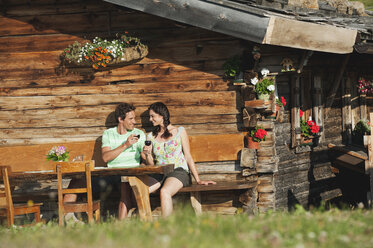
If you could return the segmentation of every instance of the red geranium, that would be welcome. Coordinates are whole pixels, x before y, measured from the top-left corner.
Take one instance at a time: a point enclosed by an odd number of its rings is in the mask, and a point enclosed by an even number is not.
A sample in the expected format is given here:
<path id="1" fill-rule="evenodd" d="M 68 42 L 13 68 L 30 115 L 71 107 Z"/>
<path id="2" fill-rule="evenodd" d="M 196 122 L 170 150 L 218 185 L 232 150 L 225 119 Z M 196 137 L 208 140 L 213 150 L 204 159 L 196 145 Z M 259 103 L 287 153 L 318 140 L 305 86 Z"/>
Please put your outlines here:
<path id="1" fill-rule="evenodd" d="M 310 120 L 306 122 L 308 123 L 307 124 L 311 127 L 317 124 L 313 121 L 311 120 Z"/>
<path id="2" fill-rule="evenodd" d="M 281 97 L 281 101 L 284 107 L 285 106 L 286 106 L 287 103 L 284 97 L 282 95 Z"/>
<path id="3" fill-rule="evenodd" d="M 315 125 L 311 126 L 311 131 L 313 134 L 317 134 L 318 133 L 320 129 L 318 125 L 317 127 L 316 123 Z"/>
<path id="4" fill-rule="evenodd" d="M 252 137 L 253 141 L 259 142 L 264 141 L 265 141 L 267 133 L 268 132 L 264 130 L 264 129 L 260 127 L 256 127 L 255 129 L 251 130 L 250 135 Z"/>
<path id="5" fill-rule="evenodd" d="M 267 134 L 267 133 L 266 131 L 262 129 L 258 129 L 255 134 L 255 137 L 262 140 Z"/>
<path id="6" fill-rule="evenodd" d="M 300 117 L 304 116 L 303 115 L 303 111 L 301 109 L 300 111 Z"/>

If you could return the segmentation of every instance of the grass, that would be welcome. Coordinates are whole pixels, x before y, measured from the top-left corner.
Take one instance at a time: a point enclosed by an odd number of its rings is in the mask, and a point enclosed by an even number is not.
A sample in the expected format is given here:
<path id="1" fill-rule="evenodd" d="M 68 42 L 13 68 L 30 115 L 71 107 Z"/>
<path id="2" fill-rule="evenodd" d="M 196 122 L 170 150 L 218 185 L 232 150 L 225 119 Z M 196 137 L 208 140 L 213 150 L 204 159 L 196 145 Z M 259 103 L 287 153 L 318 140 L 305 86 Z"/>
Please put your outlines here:
<path id="1" fill-rule="evenodd" d="M 137 248 L 150 247 L 169 248 L 184 247 L 243 247 L 247 248 L 254 247 L 329 247 L 373 247 L 373 212 L 366 210 L 342 210 L 334 209 L 327 211 L 306 211 L 300 207 L 295 211 L 291 213 L 279 212 L 262 214 L 254 216 L 248 216 L 244 214 L 240 214 L 233 216 L 217 216 L 205 214 L 198 217 L 188 209 L 178 211 L 172 216 L 166 219 L 161 219 L 150 222 L 142 222 L 137 219 L 132 219 L 120 222 L 112 219 L 100 224 L 88 225 L 71 225 L 61 228 L 54 221 L 44 225 L 9 229 L 0 227 L 0 248 L 27 247 L 123 247 Z"/>
<path id="2" fill-rule="evenodd" d="M 365 7 L 366 10 L 373 10 L 373 0 L 357 0 L 355 1 L 359 1 L 363 3 Z"/>

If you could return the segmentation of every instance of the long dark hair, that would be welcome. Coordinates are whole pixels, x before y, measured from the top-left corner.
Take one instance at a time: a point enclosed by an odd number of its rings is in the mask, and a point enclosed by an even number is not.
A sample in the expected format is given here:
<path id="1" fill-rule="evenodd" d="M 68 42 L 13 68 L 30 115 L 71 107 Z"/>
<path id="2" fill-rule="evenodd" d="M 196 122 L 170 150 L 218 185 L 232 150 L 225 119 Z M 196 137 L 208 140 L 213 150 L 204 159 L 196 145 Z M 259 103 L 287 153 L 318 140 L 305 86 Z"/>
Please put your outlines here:
<path id="1" fill-rule="evenodd" d="M 168 109 L 165 104 L 164 104 L 161 102 L 156 102 L 152 104 L 151 104 L 149 108 L 148 107 L 149 112 L 151 110 L 158 114 L 162 116 L 164 121 L 165 130 L 161 137 L 162 138 L 166 139 L 172 136 L 172 135 L 168 130 L 168 125 L 170 125 L 170 119 L 169 121 L 170 115 Z M 157 125 L 152 132 L 153 136 L 156 137 L 160 131 L 161 128 L 160 125 Z"/>

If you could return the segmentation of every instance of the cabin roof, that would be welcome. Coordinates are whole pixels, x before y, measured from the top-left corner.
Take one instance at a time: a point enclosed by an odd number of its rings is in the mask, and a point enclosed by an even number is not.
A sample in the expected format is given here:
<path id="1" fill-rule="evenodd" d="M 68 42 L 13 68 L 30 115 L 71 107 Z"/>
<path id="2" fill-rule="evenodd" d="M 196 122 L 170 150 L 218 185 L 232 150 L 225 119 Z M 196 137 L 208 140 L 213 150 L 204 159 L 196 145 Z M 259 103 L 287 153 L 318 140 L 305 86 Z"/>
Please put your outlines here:
<path id="1" fill-rule="evenodd" d="M 218 32 L 257 43 L 283 46 L 318 51 L 344 54 L 353 52 L 354 48 L 357 52 L 373 54 L 373 23 L 372 12 L 350 8 L 346 8 L 346 13 L 341 13 L 341 11 L 325 2 L 316 0 L 317 9 L 308 8 L 287 4 L 291 1 L 275 0 L 269 2 L 265 0 L 258 0 L 263 4 L 258 4 L 253 0 L 126 0 L 106 0 L 104 1 L 183 23 Z M 347 12 L 352 12 L 351 16 Z"/>

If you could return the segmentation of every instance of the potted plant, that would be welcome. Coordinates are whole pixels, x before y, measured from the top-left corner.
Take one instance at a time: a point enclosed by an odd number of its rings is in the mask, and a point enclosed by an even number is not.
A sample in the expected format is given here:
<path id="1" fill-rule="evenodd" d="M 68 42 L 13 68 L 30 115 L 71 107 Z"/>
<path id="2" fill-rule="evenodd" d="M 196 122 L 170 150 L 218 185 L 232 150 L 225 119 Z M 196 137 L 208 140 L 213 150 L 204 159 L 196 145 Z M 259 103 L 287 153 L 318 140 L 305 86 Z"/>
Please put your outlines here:
<path id="1" fill-rule="evenodd" d="M 358 93 L 362 95 L 369 95 L 373 94 L 373 82 L 371 81 L 367 81 L 363 78 L 360 78 L 357 85 L 358 89 Z"/>
<path id="2" fill-rule="evenodd" d="M 265 100 L 269 100 L 269 97 L 272 92 L 274 92 L 275 88 L 274 83 L 274 77 L 270 77 L 268 76 L 269 72 L 269 70 L 264 68 L 264 69 L 261 70 L 261 73 L 263 77 L 261 80 L 259 80 L 255 78 L 251 80 L 251 83 L 255 85 L 255 90 L 254 90 L 257 95 L 257 98 L 260 99 Z"/>
<path id="3" fill-rule="evenodd" d="M 353 133 L 353 141 L 355 144 L 364 145 L 365 142 L 364 141 L 365 136 L 367 136 L 371 134 L 370 124 L 368 120 L 362 119 L 358 121 L 354 128 Z"/>
<path id="4" fill-rule="evenodd" d="M 144 57 L 148 54 L 148 47 L 140 42 L 140 39 L 133 37 L 127 35 L 127 31 L 125 34 L 120 36 L 116 39 L 110 41 L 98 37 L 94 38 L 92 42 L 87 42 L 83 44 L 76 42 L 64 49 L 63 53 L 59 56 L 64 65 L 82 67 L 91 67 L 96 70 L 102 69 L 110 65 L 119 65 L 128 63 L 132 61 L 140 59 Z"/>
<path id="5" fill-rule="evenodd" d="M 301 144 L 306 145 L 313 145 L 313 140 L 320 130 L 320 127 L 312 120 L 311 119 L 307 121 L 301 119 L 300 123 L 301 131 Z M 302 118 L 303 114 L 303 112 L 301 109 L 300 111 L 300 115 Z"/>
<path id="6" fill-rule="evenodd" d="M 224 74 L 225 77 L 231 79 L 239 79 L 237 78 L 240 74 L 241 70 L 241 57 L 237 55 L 229 59 L 223 64 Z M 242 80 L 243 82 L 243 77 Z"/>
<path id="7" fill-rule="evenodd" d="M 259 143 L 266 140 L 267 133 L 262 127 L 258 126 L 255 127 L 255 128 L 248 132 L 248 138 L 247 136 L 248 142 L 248 148 L 253 149 L 258 149 L 260 148 Z"/>
<path id="8" fill-rule="evenodd" d="M 64 162 L 68 162 L 69 156 L 69 152 L 67 151 L 65 146 L 54 146 L 48 153 L 46 156 L 47 156 L 47 161 L 53 160 L 52 161 Z"/>

